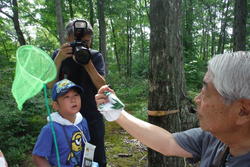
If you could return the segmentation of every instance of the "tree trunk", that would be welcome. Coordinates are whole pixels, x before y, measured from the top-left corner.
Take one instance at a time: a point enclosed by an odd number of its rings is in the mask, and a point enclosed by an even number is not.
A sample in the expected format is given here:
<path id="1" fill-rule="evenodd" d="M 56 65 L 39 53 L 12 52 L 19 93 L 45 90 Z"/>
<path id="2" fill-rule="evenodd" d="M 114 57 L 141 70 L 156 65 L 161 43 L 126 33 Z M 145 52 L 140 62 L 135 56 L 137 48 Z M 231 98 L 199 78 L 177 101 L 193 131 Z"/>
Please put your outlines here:
<path id="1" fill-rule="evenodd" d="M 221 29 L 220 31 L 218 43 L 217 54 L 224 53 L 224 48 L 226 37 L 226 29 L 228 22 L 228 10 L 230 2 L 230 0 L 225 0 L 224 4 L 223 2 L 222 10 L 221 25 Z"/>
<path id="2" fill-rule="evenodd" d="M 74 14 L 73 9 L 72 0 L 68 0 L 69 8 L 70 18 L 73 19 L 74 18 Z"/>
<path id="3" fill-rule="evenodd" d="M 246 49 L 246 29 L 247 11 L 247 0 L 237 0 L 235 1 L 234 14 L 234 19 L 233 36 L 233 50 L 236 51 L 245 51 Z"/>
<path id="4" fill-rule="evenodd" d="M 210 26 L 211 38 L 211 55 L 212 57 L 215 53 L 215 35 L 216 29 L 215 31 L 216 27 L 216 6 L 210 6 L 208 7 L 209 11 L 209 21 L 211 28 Z"/>
<path id="5" fill-rule="evenodd" d="M 63 44 L 65 42 L 64 33 L 65 35 L 64 30 L 64 25 L 63 21 L 62 8 L 61 0 L 55 0 L 55 6 L 56 6 L 55 10 L 56 14 L 57 30 L 59 36 L 60 44 Z"/>
<path id="6" fill-rule="evenodd" d="M 150 83 L 149 94 L 149 102 L 148 107 L 149 111 L 148 115 L 149 122 L 159 126 L 171 132 L 180 131 L 181 129 L 180 111 L 182 108 L 182 98 L 185 87 L 184 86 L 183 64 L 180 26 L 181 22 L 181 0 L 151 0 L 150 7 L 150 25 L 151 29 L 150 40 L 150 66 L 149 79 Z M 184 167 L 183 158 L 171 157 L 167 157 L 159 153 L 149 149 L 148 156 L 148 167 Z"/>
<path id="7" fill-rule="evenodd" d="M 144 60 L 144 39 L 143 24 L 143 20 L 142 9 L 142 5 L 140 0 L 139 2 L 139 9 L 140 23 L 139 22 L 140 26 L 140 31 L 141 45 L 141 55 L 143 62 Z M 136 3 L 137 0 L 134 2 Z"/>
<path id="8" fill-rule="evenodd" d="M 150 19 L 148 8 L 148 4 L 149 4 L 147 0 L 144 0 L 144 5 L 145 3 L 146 12 L 149 20 L 149 17 Z"/>
<path id="9" fill-rule="evenodd" d="M 131 26 L 131 11 L 129 10 L 127 10 L 127 21 L 126 19 L 127 25 L 126 33 L 127 35 L 127 52 L 126 50 L 127 54 L 127 76 L 130 77 L 131 77 L 132 71 L 132 41 Z M 130 8 L 129 6 L 128 9 Z"/>
<path id="10" fill-rule="evenodd" d="M 189 58 L 194 58 L 194 54 L 193 37 L 193 22 L 194 18 L 193 13 L 193 1 L 191 0 L 185 0 L 184 2 L 185 16 L 184 31 L 184 37 L 183 41 L 184 49 L 184 53 L 185 57 L 191 59 Z"/>
<path id="11" fill-rule="evenodd" d="M 106 32 L 105 15 L 105 0 L 98 0 L 97 3 L 98 9 L 98 13 L 99 29 L 99 49 L 103 56 L 105 61 L 106 68 L 105 70 L 107 75 L 108 73 L 108 62 L 106 54 Z"/>
<path id="12" fill-rule="evenodd" d="M 113 24 L 113 20 L 111 19 L 110 19 L 112 34 L 112 39 L 114 40 L 113 44 L 114 48 L 114 52 L 116 59 L 118 69 L 119 73 L 120 75 L 121 73 L 121 69 L 120 60 L 118 55 L 117 44 L 117 40 L 116 42 L 117 39 L 115 31 Z"/>
<path id="13" fill-rule="evenodd" d="M 89 19 L 90 23 L 92 26 L 93 28 L 94 26 L 94 22 L 95 24 L 94 19 L 94 14 L 93 1 L 92 0 L 88 0 L 90 13 L 89 14 Z"/>
<path id="14" fill-rule="evenodd" d="M 25 45 L 26 43 L 25 39 L 23 35 L 23 31 L 22 33 L 19 22 L 19 19 L 18 6 L 17 0 L 14 0 L 12 1 L 13 5 L 12 9 L 13 15 L 13 17 L 11 17 L 13 21 L 15 30 L 17 34 L 18 40 L 20 44 L 21 45 Z"/>

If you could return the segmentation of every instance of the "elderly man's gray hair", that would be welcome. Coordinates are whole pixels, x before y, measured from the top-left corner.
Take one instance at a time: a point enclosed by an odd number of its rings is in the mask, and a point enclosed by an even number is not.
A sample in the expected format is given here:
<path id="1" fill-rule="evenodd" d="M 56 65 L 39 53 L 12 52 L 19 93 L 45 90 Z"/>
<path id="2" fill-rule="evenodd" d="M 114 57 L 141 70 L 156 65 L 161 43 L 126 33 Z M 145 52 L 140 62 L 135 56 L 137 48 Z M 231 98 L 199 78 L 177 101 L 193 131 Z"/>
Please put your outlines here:
<path id="1" fill-rule="evenodd" d="M 244 98 L 249 99 L 250 99 L 250 52 L 242 51 L 237 51 L 239 52 L 228 53 L 217 55 L 212 58 L 208 63 L 208 72 L 211 72 L 212 76 L 212 82 L 214 85 L 216 89 L 225 100 L 225 103 L 228 104 L 238 99 Z"/>

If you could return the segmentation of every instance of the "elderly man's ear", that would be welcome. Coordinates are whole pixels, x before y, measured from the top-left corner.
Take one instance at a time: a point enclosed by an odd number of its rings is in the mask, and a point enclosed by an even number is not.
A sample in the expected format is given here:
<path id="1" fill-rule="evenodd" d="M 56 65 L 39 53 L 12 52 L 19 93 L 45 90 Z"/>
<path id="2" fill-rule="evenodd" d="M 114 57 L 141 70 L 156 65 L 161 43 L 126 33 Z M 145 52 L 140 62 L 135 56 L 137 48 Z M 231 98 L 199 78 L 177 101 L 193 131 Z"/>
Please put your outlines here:
<path id="1" fill-rule="evenodd" d="M 248 123 L 246 124 L 250 124 L 250 100 L 248 99 L 240 99 L 240 108 L 238 112 L 238 118 L 236 123 L 239 125 L 242 125 Z"/>

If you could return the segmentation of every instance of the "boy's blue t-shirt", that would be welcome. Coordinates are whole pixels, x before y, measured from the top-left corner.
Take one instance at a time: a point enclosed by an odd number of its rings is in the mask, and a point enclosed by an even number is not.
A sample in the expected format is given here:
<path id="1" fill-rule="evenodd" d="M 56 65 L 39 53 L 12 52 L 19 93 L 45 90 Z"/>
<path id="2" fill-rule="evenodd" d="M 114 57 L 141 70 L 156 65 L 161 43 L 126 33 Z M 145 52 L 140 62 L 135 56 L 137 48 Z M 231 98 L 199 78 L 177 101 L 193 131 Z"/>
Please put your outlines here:
<path id="1" fill-rule="evenodd" d="M 60 162 L 62 167 L 68 167 L 77 165 L 77 164 L 81 166 L 84 149 L 84 145 L 82 134 L 80 131 L 81 130 L 85 136 L 88 142 L 90 140 L 90 136 L 86 119 L 84 117 L 81 122 L 76 125 L 62 125 L 56 122 L 53 122 L 54 127 L 56 135 L 58 148 L 60 157 Z M 43 127 L 38 138 L 35 146 L 33 150 L 32 154 L 46 158 L 52 166 L 57 166 L 56 151 L 54 143 L 53 138 L 51 127 L 49 123 Z M 70 150 L 69 146 L 70 144 L 71 148 Z M 65 131 L 63 129 L 64 127 Z M 67 133 L 66 135 L 64 134 Z"/>

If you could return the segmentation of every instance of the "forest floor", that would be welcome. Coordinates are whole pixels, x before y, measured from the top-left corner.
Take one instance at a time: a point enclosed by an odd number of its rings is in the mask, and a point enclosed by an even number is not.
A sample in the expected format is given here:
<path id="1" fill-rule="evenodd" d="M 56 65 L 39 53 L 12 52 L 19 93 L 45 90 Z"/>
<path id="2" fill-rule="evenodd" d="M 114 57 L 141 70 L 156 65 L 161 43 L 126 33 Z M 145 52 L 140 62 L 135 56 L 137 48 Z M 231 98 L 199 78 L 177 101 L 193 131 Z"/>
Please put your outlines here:
<path id="1" fill-rule="evenodd" d="M 147 148 L 137 140 L 132 137 L 124 130 L 117 124 L 113 122 L 110 123 L 106 122 L 106 133 L 105 138 L 106 142 L 105 143 L 106 147 L 107 159 L 108 165 L 111 167 L 143 167 L 147 166 Z"/>

